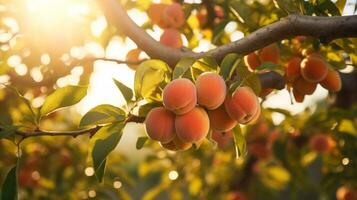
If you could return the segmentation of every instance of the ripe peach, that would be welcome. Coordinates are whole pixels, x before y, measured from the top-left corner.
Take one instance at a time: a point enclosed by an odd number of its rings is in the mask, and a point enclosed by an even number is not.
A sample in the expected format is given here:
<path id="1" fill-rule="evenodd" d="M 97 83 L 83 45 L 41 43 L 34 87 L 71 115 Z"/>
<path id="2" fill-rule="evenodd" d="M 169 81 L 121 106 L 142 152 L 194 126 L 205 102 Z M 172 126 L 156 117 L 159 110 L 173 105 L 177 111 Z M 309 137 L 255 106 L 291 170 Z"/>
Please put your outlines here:
<path id="1" fill-rule="evenodd" d="M 148 114 L 145 121 L 146 132 L 151 139 L 159 141 L 165 143 L 170 142 L 175 136 L 175 127 L 174 123 L 175 119 L 175 115 L 163 107 L 156 107 L 158 108 L 153 108 Z"/>
<path id="2" fill-rule="evenodd" d="M 326 78 L 320 82 L 321 86 L 328 90 L 332 92 L 337 92 L 341 90 L 342 84 L 341 79 L 339 74 L 336 70 L 332 69 L 329 69 Z"/>
<path id="3" fill-rule="evenodd" d="M 224 105 L 223 105 L 218 108 L 217 109 L 208 111 L 208 113 L 212 129 L 219 131 L 228 131 L 235 127 L 237 123 L 237 122 L 230 117 L 226 111 Z"/>
<path id="4" fill-rule="evenodd" d="M 278 46 L 274 43 L 267 46 L 260 50 L 259 55 L 258 53 L 261 62 L 271 62 L 275 64 L 279 64 L 278 63 L 280 59 L 280 50 Z"/>
<path id="5" fill-rule="evenodd" d="M 142 52 L 141 50 L 136 48 L 137 49 L 133 49 L 128 52 L 126 56 L 126 61 L 130 63 L 130 62 L 133 63 L 138 62 L 140 61 L 139 57 L 141 52 Z M 136 69 L 138 66 L 138 64 L 128 64 L 128 67 L 132 69 L 132 70 L 136 70 Z"/>
<path id="6" fill-rule="evenodd" d="M 350 188 L 346 186 L 343 186 L 339 188 L 338 189 L 336 193 L 336 196 L 337 200 L 356 200 L 357 198 L 357 191 L 354 191 Z"/>
<path id="7" fill-rule="evenodd" d="M 181 48 L 183 45 L 180 32 L 175 29 L 170 29 L 170 28 L 168 29 L 164 29 L 164 30 L 160 38 L 160 42 L 165 45 L 170 47 L 177 48 Z"/>
<path id="8" fill-rule="evenodd" d="M 192 143 L 197 142 L 203 139 L 208 134 L 209 128 L 209 118 L 206 112 L 203 108 L 199 107 L 195 107 L 195 108 L 185 114 L 176 116 L 175 122 L 176 132 L 178 136 L 183 142 L 188 143 Z"/>
<path id="9" fill-rule="evenodd" d="M 263 88 L 260 93 L 259 96 L 263 98 L 264 98 L 274 91 L 274 89 L 272 88 Z"/>
<path id="10" fill-rule="evenodd" d="M 149 8 L 147 12 L 149 17 L 151 20 L 153 24 L 157 24 L 160 28 L 166 28 L 169 26 L 166 23 L 166 22 L 163 15 L 164 11 L 168 6 L 167 4 L 152 4 Z"/>
<path id="11" fill-rule="evenodd" d="M 231 118 L 236 120 L 240 123 L 247 123 L 252 120 L 254 116 L 255 116 L 259 109 L 259 102 L 257 97 L 254 93 L 252 89 L 244 86 L 245 87 L 238 87 L 235 91 L 232 96 L 228 95 L 225 101 L 225 107 L 227 112 Z"/>
<path id="12" fill-rule="evenodd" d="M 176 134 L 173 140 L 172 140 L 168 143 L 160 143 L 164 148 L 172 151 L 183 151 L 188 149 L 192 147 L 192 143 L 186 143 L 180 140 L 177 136 Z"/>
<path id="13" fill-rule="evenodd" d="M 169 27 L 178 29 L 178 28 L 182 27 L 185 22 L 185 18 L 183 10 L 180 4 L 178 3 L 172 3 L 172 4 L 167 6 L 164 10 L 163 15 L 165 22 L 168 26 Z"/>
<path id="14" fill-rule="evenodd" d="M 294 82 L 300 75 L 300 66 L 302 59 L 298 57 L 291 57 L 285 67 L 286 80 L 289 82 Z"/>
<path id="15" fill-rule="evenodd" d="M 181 79 L 176 79 L 171 82 L 167 85 L 166 86 L 163 91 L 163 103 L 166 109 L 170 110 L 176 114 L 182 114 L 186 113 L 190 111 L 196 106 L 197 102 L 197 94 L 195 86 L 189 79 L 183 78 L 179 78 Z"/>
<path id="16" fill-rule="evenodd" d="M 301 103 L 304 101 L 305 94 L 300 93 L 297 89 L 293 88 L 292 92 L 296 102 Z"/>
<path id="17" fill-rule="evenodd" d="M 247 124 L 252 125 L 256 123 L 257 123 L 258 119 L 259 120 L 261 113 L 261 106 L 258 106 L 258 111 L 253 115 L 252 119 L 248 120 L 250 121 L 242 122 L 239 123 L 243 124 Z"/>
<path id="18" fill-rule="evenodd" d="M 271 149 L 270 149 L 265 141 L 261 142 L 250 143 L 248 146 L 248 152 L 249 152 L 255 157 L 263 160 L 268 159 L 271 155 Z"/>
<path id="19" fill-rule="evenodd" d="M 301 74 L 304 79 L 310 82 L 315 83 L 322 81 L 327 76 L 328 72 L 328 68 L 326 63 L 322 58 L 315 56 L 308 56 L 302 61 L 301 66 Z"/>
<path id="20" fill-rule="evenodd" d="M 297 90 L 299 93 L 304 94 L 311 95 L 316 89 L 317 85 L 318 84 L 309 82 L 304 79 L 300 77 L 293 83 L 293 88 Z"/>
<path id="21" fill-rule="evenodd" d="M 218 145 L 219 148 L 223 149 L 232 144 L 234 140 L 232 130 L 224 132 L 214 131 L 212 133 L 212 139 L 216 141 Z"/>
<path id="22" fill-rule="evenodd" d="M 215 109 L 222 105 L 225 99 L 226 93 L 226 86 L 225 82 L 222 77 L 215 73 L 211 72 L 206 72 L 199 75 L 196 81 L 197 94 L 197 98 L 198 104 L 211 110 Z"/>
<path id="23" fill-rule="evenodd" d="M 333 139 L 328 136 L 324 134 L 315 134 L 310 140 L 309 145 L 310 143 L 310 148 L 315 151 L 322 153 L 326 153 L 326 152 L 330 151 L 333 146 Z"/>
<path id="24" fill-rule="evenodd" d="M 245 64 L 249 69 L 253 71 L 258 68 L 261 64 L 261 63 L 258 56 L 255 52 L 253 52 L 249 54 L 245 56 L 244 55 L 244 60 Z"/>

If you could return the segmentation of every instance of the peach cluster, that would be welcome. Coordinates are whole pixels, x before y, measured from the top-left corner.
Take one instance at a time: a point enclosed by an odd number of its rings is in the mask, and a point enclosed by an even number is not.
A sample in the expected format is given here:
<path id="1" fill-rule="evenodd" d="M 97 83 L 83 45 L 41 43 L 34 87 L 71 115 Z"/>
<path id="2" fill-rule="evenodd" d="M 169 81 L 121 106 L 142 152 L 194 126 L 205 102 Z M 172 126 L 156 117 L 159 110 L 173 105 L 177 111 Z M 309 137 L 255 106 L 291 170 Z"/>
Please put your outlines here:
<path id="1" fill-rule="evenodd" d="M 296 102 L 303 102 L 305 95 L 311 95 L 315 90 L 318 84 L 319 84 L 326 89 L 332 92 L 338 92 L 341 88 L 341 79 L 338 72 L 331 68 L 321 55 L 316 53 L 312 53 L 303 58 L 297 57 L 293 57 L 289 59 L 285 67 L 285 76 L 286 80 L 292 87 L 293 94 L 295 98 Z"/>
<path id="2" fill-rule="evenodd" d="M 165 45 L 175 48 L 181 48 L 183 44 L 182 41 L 180 32 L 177 30 L 185 24 L 185 18 L 183 10 L 179 3 L 175 2 L 171 4 L 152 4 L 149 8 L 147 12 L 150 19 L 152 23 L 157 25 L 161 28 L 164 29 L 162 34 L 160 38 L 160 42 Z"/>
<path id="3" fill-rule="evenodd" d="M 258 99 L 254 92 L 248 87 L 238 87 L 232 95 L 227 94 L 227 90 L 225 82 L 223 78 L 217 74 L 212 72 L 206 72 L 199 75 L 195 83 L 188 79 L 184 78 L 175 79 L 164 87 L 162 96 L 163 100 L 163 107 L 157 107 L 151 110 L 148 114 L 145 121 L 146 131 L 149 137 L 154 140 L 159 141 L 164 148 L 177 151 L 189 149 L 195 143 L 199 143 L 206 137 L 210 130 L 221 132 L 230 132 L 238 123 L 245 124 L 250 124 L 255 122 L 259 117 L 261 110 Z"/>
<path id="4" fill-rule="evenodd" d="M 278 46 L 274 43 L 265 47 L 258 51 L 254 52 L 251 53 L 245 56 L 244 59 L 245 65 L 252 71 L 256 70 L 262 63 L 270 62 L 271 63 L 278 64 L 280 59 L 280 50 Z"/>

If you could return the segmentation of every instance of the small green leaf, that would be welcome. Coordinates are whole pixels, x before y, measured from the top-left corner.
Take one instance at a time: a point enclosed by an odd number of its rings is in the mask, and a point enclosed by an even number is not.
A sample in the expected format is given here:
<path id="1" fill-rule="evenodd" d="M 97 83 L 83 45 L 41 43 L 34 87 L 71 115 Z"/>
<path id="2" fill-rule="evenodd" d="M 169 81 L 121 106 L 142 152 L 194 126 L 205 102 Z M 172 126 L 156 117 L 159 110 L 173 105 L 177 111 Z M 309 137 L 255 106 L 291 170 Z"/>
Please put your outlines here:
<path id="1" fill-rule="evenodd" d="M 60 88 L 55 91 L 47 97 L 40 111 L 42 117 L 43 116 L 50 114 L 49 113 L 53 112 L 58 109 L 69 106 L 73 105 L 79 102 L 82 98 L 86 96 L 87 92 L 87 86 L 65 86 L 67 87 Z"/>
<path id="2" fill-rule="evenodd" d="M 9 138 L 13 137 L 15 135 L 16 131 L 19 127 L 20 126 L 4 125 L 6 126 L 2 126 L 0 130 L 0 139 Z"/>
<path id="3" fill-rule="evenodd" d="M 150 110 L 156 107 L 162 106 L 163 105 L 156 102 L 153 103 L 148 103 L 140 106 L 138 112 L 139 116 L 144 117 L 147 115 Z"/>
<path id="4" fill-rule="evenodd" d="M 182 77 L 191 67 L 196 60 L 194 58 L 186 57 L 180 60 L 175 67 L 173 73 L 173 79 L 176 79 Z"/>
<path id="5" fill-rule="evenodd" d="M 18 199 L 17 192 L 17 177 L 16 173 L 17 169 L 17 166 L 14 166 L 8 173 L 2 186 L 1 195 L 1 199 L 4 200 L 16 200 Z"/>
<path id="6" fill-rule="evenodd" d="M 124 125 L 123 123 L 118 123 L 110 125 L 101 128 L 97 133 L 99 135 L 104 135 L 108 136 L 103 139 L 97 139 L 95 142 L 92 152 L 93 165 L 97 179 L 100 183 L 101 182 L 103 177 L 105 165 L 105 162 L 107 157 L 115 148 L 119 142 L 121 138 Z"/>
<path id="7" fill-rule="evenodd" d="M 128 87 L 119 81 L 114 79 L 113 80 L 114 82 L 118 88 L 121 92 L 123 96 L 127 103 L 131 101 L 133 97 L 133 93 L 132 89 Z"/>
<path id="8" fill-rule="evenodd" d="M 264 62 L 264 63 L 258 66 L 257 69 L 258 70 L 262 70 L 267 69 L 272 70 L 276 70 L 280 68 L 280 65 L 270 62 Z"/>
<path id="9" fill-rule="evenodd" d="M 247 149 L 245 137 L 243 136 L 240 125 L 238 125 L 233 129 L 233 133 L 235 145 L 236 157 L 237 159 L 245 156 L 247 152 Z"/>
<path id="10" fill-rule="evenodd" d="M 229 80 L 234 72 L 234 71 L 238 66 L 238 65 L 242 60 L 242 56 L 239 55 L 234 53 L 229 53 L 231 54 L 226 55 L 221 63 L 220 75 L 226 80 Z"/>
<path id="11" fill-rule="evenodd" d="M 91 125 L 97 125 L 111 123 L 115 122 L 122 121 L 125 119 L 126 115 L 125 111 L 120 108 L 108 104 L 105 104 L 97 106 L 86 113 L 82 118 L 79 125 L 81 127 Z"/>
<path id="12" fill-rule="evenodd" d="M 137 140 L 136 145 L 136 149 L 140 150 L 140 148 L 141 150 L 149 138 L 145 136 L 141 136 L 143 137 L 139 137 Z"/>
<path id="13" fill-rule="evenodd" d="M 241 64 L 240 64 L 237 69 L 237 76 L 235 82 L 230 86 L 229 91 L 231 93 L 233 93 L 236 89 L 238 87 L 247 86 L 251 88 L 253 88 L 252 89 L 256 95 L 259 95 L 261 91 L 261 85 L 259 77 L 254 73 L 249 71 L 249 70 L 245 65 Z"/>
<path id="14" fill-rule="evenodd" d="M 219 66 L 216 61 L 212 56 L 206 56 L 197 60 L 193 63 L 192 67 L 200 70 L 204 72 L 211 71 L 218 71 L 219 67 Z"/>

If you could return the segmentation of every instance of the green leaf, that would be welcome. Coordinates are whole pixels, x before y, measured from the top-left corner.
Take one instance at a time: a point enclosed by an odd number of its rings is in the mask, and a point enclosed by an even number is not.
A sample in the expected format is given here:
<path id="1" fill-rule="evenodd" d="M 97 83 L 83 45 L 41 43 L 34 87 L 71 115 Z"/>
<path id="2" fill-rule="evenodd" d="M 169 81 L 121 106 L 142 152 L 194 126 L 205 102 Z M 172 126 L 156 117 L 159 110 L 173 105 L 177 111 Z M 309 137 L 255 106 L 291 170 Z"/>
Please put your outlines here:
<path id="1" fill-rule="evenodd" d="M 0 139 L 9 138 L 10 138 L 14 136 L 19 127 L 20 126 L 5 125 L 6 126 L 2 126 L 0 132 Z"/>
<path id="2" fill-rule="evenodd" d="M 17 166 L 14 166 L 8 173 L 2 186 L 1 195 L 1 199 L 4 200 L 16 200 L 18 199 L 17 192 L 17 177 L 16 173 L 17 169 Z"/>
<path id="3" fill-rule="evenodd" d="M 236 157 L 237 159 L 243 157 L 247 154 L 247 147 L 245 138 L 242 133 L 242 131 L 240 125 L 238 125 L 233 129 L 233 133 L 235 145 Z"/>
<path id="4" fill-rule="evenodd" d="M 106 124 L 125 120 L 126 116 L 126 115 L 125 111 L 120 108 L 108 104 L 105 104 L 97 106 L 86 113 L 82 118 L 79 125 L 81 127 L 91 125 L 95 125 Z"/>
<path id="5" fill-rule="evenodd" d="M 97 139 L 95 142 L 92 152 L 93 165 L 97 179 L 100 183 L 101 182 L 103 177 L 105 166 L 106 159 L 109 154 L 113 151 L 119 142 L 121 138 L 124 125 L 123 123 L 118 123 L 110 125 L 101 128 L 97 133 L 96 135 L 104 135 L 108 136 L 102 139 Z"/>
<path id="6" fill-rule="evenodd" d="M 141 63 L 138 67 L 135 74 L 134 83 L 134 89 L 137 99 L 141 97 L 145 98 L 145 99 L 150 102 L 157 101 L 155 102 L 161 101 L 161 94 L 164 87 L 171 79 L 171 75 L 172 71 L 168 65 L 164 61 L 159 60 L 151 59 L 153 60 L 148 60 Z"/>
<path id="7" fill-rule="evenodd" d="M 121 92 L 123 96 L 127 103 L 128 103 L 132 100 L 133 96 L 133 92 L 131 88 L 128 87 L 119 81 L 114 79 L 113 80 L 114 82 L 118 88 Z"/>
<path id="8" fill-rule="evenodd" d="M 50 114 L 49 113 L 53 112 L 58 109 L 69 106 L 73 105 L 79 102 L 82 98 L 86 96 L 87 92 L 87 86 L 65 86 L 67 87 L 60 88 L 55 91 L 47 97 L 40 111 L 42 117 L 43 116 Z"/>
<path id="9" fill-rule="evenodd" d="M 156 107 L 162 106 L 163 105 L 156 102 L 152 103 L 148 103 L 141 106 L 139 108 L 138 112 L 139 116 L 144 117 L 147 115 L 150 110 Z"/>
<path id="10" fill-rule="evenodd" d="M 343 10 L 346 4 L 346 0 L 337 0 L 336 3 L 335 2 L 337 8 L 339 9 L 340 13 L 343 13 Z"/>
<path id="11" fill-rule="evenodd" d="M 261 85 L 259 77 L 254 73 L 249 71 L 249 69 L 244 65 L 242 64 L 238 66 L 237 71 L 237 78 L 233 84 L 231 85 L 229 89 L 230 93 L 233 93 L 237 87 L 247 86 L 251 88 L 256 93 L 254 94 L 259 95 L 261 91 Z"/>
<path id="12" fill-rule="evenodd" d="M 182 58 L 176 65 L 173 72 L 173 79 L 181 78 L 190 68 L 196 60 L 194 58 L 186 57 L 184 58 Z"/>
<path id="13" fill-rule="evenodd" d="M 140 150 L 141 149 L 142 149 L 145 144 L 148 140 L 149 138 L 145 136 L 141 136 L 143 137 L 139 137 L 137 140 L 136 145 L 136 149 Z"/>
<path id="14" fill-rule="evenodd" d="M 264 63 L 258 66 L 257 69 L 258 70 L 263 70 L 267 69 L 272 70 L 276 70 L 280 68 L 280 65 L 270 62 L 264 62 Z"/>
<path id="15" fill-rule="evenodd" d="M 242 56 L 239 55 L 234 53 L 229 53 L 231 54 L 226 55 L 221 63 L 221 67 L 219 75 L 220 74 L 225 80 L 229 80 L 234 72 L 234 71 L 238 66 L 238 65 L 242 60 Z"/>
<path id="16" fill-rule="evenodd" d="M 218 71 L 219 67 L 219 66 L 215 59 L 211 56 L 206 56 L 197 60 L 193 63 L 192 67 L 200 70 L 204 72 L 211 71 Z"/>

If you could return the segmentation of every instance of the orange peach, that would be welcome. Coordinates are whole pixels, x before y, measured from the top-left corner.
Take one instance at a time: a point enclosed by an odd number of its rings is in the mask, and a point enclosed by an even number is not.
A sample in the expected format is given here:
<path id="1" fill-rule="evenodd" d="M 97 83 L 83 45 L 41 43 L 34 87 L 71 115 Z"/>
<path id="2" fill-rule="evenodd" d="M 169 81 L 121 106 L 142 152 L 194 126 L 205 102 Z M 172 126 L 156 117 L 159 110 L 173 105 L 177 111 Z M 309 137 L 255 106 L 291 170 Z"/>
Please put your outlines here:
<path id="1" fill-rule="evenodd" d="M 328 68 L 326 63 L 322 58 L 315 56 L 308 56 L 302 61 L 301 66 L 301 74 L 304 79 L 308 81 L 313 83 L 317 83 L 325 79 L 328 73 Z"/>
<path id="2" fill-rule="evenodd" d="M 342 186 L 339 188 L 338 189 L 336 193 L 336 199 L 339 200 L 357 200 L 357 191 L 354 191 L 350 188 L 346 186 Z"/>
<path id="3" fill-rule="evenodd" d="M 183 151 L 188 149 L 192 147 L 192 143 L 186 143 L 180 140 L 177 136 L 176 134 L 173 140 L 172 140 L 168 143 L 160 143 L 164 148 L 172 151 Z"/>
<path id="4" fill-rule="evenodd" d="M 167 6 L 164 10 L 163 15 L 165 22 L 169 27 L 178 29 L 178 28 L 182 27 L 185 22 L 185 18 L 183 10 L 180 4 L 178 3 L 172 3 L 172 4 Z"/>
<path id="5" fill-rule="evenodd" d="M 278 46 L 274 43 L 267 46 L 260 50 L 259 55 L 258 53 L 261 62 L 270 62 L 276 64 L 278 64 L 280 59 L 280 50 Z"/>
<path id="6" fill-rule="evenodd" d="M 322 153 L 326 153 L 326 152 L 330 151 L 333 146 L 333 139 L 328 136 L 324 134 L 315 134 L 310 140 L 310 148 L 315 151 Z"/>
<path id="7" fill-rule="evenodd" d="M 136 48 L 137 49 L 133 49 L 128 52 L 126 56 L 126 61 L 130 63 L 140 62 L 138 61 L 140 61 L 139 57 L 142 51 L 141 50 Z M 138 66 L 138 64 L 128 64 L 128 67 L 132 69 L 132 70 L 136 70 L 136 69 Z"/>
<path id="8" fill-rule="evenodd" d="M 194 109 L 185 114 L 176 116 L 175 120 L 175 124 L 176 132 L 178 136 L 183 142 L 188 143 L 192 143 L 197 142 L 205 138 L 208 133 L 209 129 L 209 124 L 210 124 L 208 115 L 204 109 L 200 107 L 195 107 Z"/>
<path id="9" fill-rule="evenodd" d="M 311 95 L 316 89 L 317 85 L 318 84 L 309 82 L 304 79 L 300 77 L 293 83 L 293 88 L 297 90 L 299 93 L 304 94 Z"/>
<path id="10" fill-rule="evenodd" d="M 304 101 L 305 94 L 300 93 L 299 91 L 294 88 L 293 88 L 292 92 L 296 102 L 301 103 Z"/>
<path id="11" fill-rule="evenodd" d="M 244 57 L 244 61 L 246 66 L 252 71 L 253 71 L 258 68 L 261 64 L 261 63 L 258 56 L 255 52 L 253 52 L 245 56 Z"/>
<path id="12" fill-rule="evenodd" d="M 153 108 L 148 114 L 145 120 L 145 123 L 146 131 L 148 135 L 151 139 L 159 141 L 165 143 L 170 142 L 175 136 L 175 115 L 163 107 L 156 107 L 158 108 Z"/>
<path id="13" fill-rule="evenodd" d="M 163 91 L 163 103 L 166 109 L 170 110 L 176 114 L 182 114 L 186 113 L 190 111 L 196 106 L 197 102 L 197 94 L 195 85 L 188 79 L 184 78 L 179 78 L 181 79 L 176 79 L 171 82 L 167 85 L 166 86 Z"/>
<path id="14" fill-rule="evenodd" d="M 250 119 L 249 121 L 243 122 L 245 121 L 239 123 L 243 124 L 247 124 L 252 125 L 257 123 L 260 118 L 261 114 L 261 106 L 258 106 L 258 111 L 253 115 L 252 119 Z"/>
<path id="15" fill-rule="evenodd" d="M 170 47 L 177 48 L 181 48 L 183 45 L 180 32 L 175 29 L 165 29 L 162 34 L 160 38 L 160 42 L 165 45 Z"/>
<path id="16" fill-rule="evenodd" d="M 238 87 L 235 91 L 232 96 L 228 95 L 225 101 L 225 108 L 227 112 L 232 119 L 236 120 L 240 123 L 247 123 L 252 120 L 258 111 L 259 109 L 259 102 L 257 97 L 251 88 L 247 87 L 243 86 L 245 87 Z"/>
<path id="17" fill-rule="evenodd" d="M 224 105 L 223 105 L 218 108 L 217 109 L 208 111 L 208 113 L 212 129 L 219 131 L 228 131 L 235 127 L 237 123 L 237 122 L 230 117 L 226 111 Z"/>
<path id="18" fill-rule="evenodd" d="M 196 80 L 197 96 L 197 98 L 198 104 L 210 110 L 216 109 L 217 108 L 221 105 L 222 105 L 225 99 L 226 93 L 226 86 L 225 82 L 222 77 L 215 73 L 211 72 L 207 72 L 200 74 Z"/>
<path id="19" fill-rule="evenodd" d="M 336 70 L 332 69 L 329 69 L 326 78 L 320 82 L 321 86 L 328 90 L 332 92 L 337 92 L 341 90 L 342 84 L 341 79 L 339 74 Z"/>
<path id="20" fill-rule="evenodd" d="M 151 4 L 147 12 L 149 17 L 151 20 L 153 24 L 157 24 L 160 28 L 166 28 L 169 26 L 166 23 L 166 22 L 163 15 L 164 11 L 168 6 L 168 4 Z"/>
<path id="21" fill-rule="evenodd" d="M 212 134 L 212 139 L 216 141 L 218 145 L 219 148 L 223 149 L 232 144 L 234 140 L 232 130 L 224 132 L 217 131 L 213 131 Z"/>
<path id="22" fill-rule="evenodd" d="M 294 82 L 300 75 L 300 66 L 302 59 L 298 57 L 291 57 L 285 67 L 285 72 L 287 81 L 290 82 Z"/>

